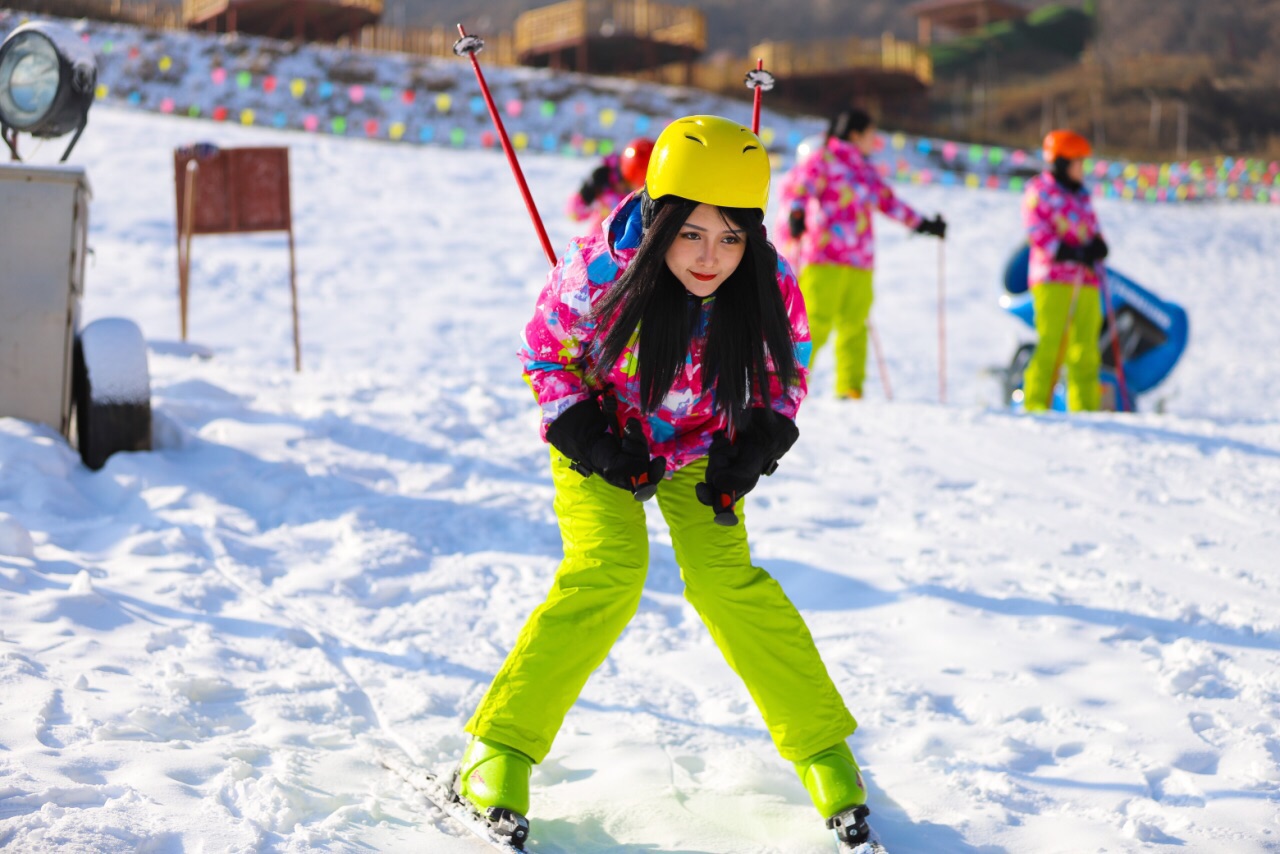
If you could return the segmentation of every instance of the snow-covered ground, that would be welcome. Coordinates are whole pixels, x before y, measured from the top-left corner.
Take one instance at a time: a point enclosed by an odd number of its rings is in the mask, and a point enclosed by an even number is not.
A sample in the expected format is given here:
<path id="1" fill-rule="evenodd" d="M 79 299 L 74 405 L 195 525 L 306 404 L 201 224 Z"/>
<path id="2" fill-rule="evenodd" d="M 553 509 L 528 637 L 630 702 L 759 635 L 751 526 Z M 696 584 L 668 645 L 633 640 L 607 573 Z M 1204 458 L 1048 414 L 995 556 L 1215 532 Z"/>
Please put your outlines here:
<path id="1" fill-rule="evenodd" d="M 514 352 L 546 265 L 501 155 L 217 126 L 98 107 L 74 158 L 88 167 L 94 194 L 85 319 L 124 314 L 141 324 L 150 349 L 157 450 L 117 456 L 95 474 L 50 429 L 0 418 L 0 849 L 25 852 L 480 851 L 377 762 L 381 752 L 402 750 L 439 769 L 460 753 L 463 723 L 553 574 L 560 551 L 544 450 Z M 851 742 L 871 782 L 873 819 L 894 853 L 1280 851 L 1280 367 L 1276 366 L 1279 211 L 1259 206 L 1100 206 L 1116 267 L 1190 311 L 1193 343 L 1163 397 L 1164 415 L 1019 418 L 995 407 L 996 383 L 983 370 L 1006 361 L 1021 330 L 996 305 L 1001 267 L 1020 237 L 1016 195 L 907 187 L 903 197 L 952 221 L 947 249 L 950 406 L 936 404 L 936 244 L 882 222 L 876 312 L 898 400 L 834 401 L 829 360 L 819 365 L 796 449 L 748 502 L 754 551 L 804 611 L 833 675 L 862 726 Z M 750 700 L 687 605 L 663 524 L 652 513 L 653 563 L 641 611 L 573 710 L 550 758 L 534 772 L 534 852 L 822 852 L 831 844 L 788 765 L 777 758 Z M 196 240 L 190 335 L 212 358 L 178 341 L 171 149 L 193 139 L 291 145 L 305 372 L 292 373 L 285 240 L 273 235 Z M 588 163 L 529 154 L 522 161 L 557 247 L 573 232 L 559 211 Z"/>

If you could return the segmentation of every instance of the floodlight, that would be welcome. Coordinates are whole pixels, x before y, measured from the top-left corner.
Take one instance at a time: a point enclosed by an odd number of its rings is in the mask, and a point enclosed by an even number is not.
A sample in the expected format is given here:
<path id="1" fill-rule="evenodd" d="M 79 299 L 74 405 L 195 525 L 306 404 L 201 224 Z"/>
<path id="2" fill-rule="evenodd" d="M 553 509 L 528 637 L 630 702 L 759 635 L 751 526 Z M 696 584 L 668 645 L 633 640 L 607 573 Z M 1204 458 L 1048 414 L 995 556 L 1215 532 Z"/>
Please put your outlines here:
<path id="1" fill-rule="evenodd" d="M 16 134 L 21 132 L 44 138 L 54 138 L 74 130 L 75 134 L 61 159 L 65 161 L 87 123 L 87 113 L 94 99 L 97 76 L 96 61 L 91 50 L 70 30 L 60 25 L 44 22 L 33 22 L 15 28 L 0 46 L 0 125 L 5 141 L 16 158 Z"/>

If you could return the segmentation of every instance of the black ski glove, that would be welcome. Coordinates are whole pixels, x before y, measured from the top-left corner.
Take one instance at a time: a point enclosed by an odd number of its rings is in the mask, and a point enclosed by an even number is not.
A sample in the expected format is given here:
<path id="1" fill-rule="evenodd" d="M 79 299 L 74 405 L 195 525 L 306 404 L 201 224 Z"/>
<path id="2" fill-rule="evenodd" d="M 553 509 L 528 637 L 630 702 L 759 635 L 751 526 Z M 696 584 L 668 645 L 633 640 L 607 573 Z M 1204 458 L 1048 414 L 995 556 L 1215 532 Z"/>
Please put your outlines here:
<path id="1" fill-rule="evenodd" d="M 939 214 L 930 219 L 923 219 L 916 227 L 915 232 L 937 237 L 945 240 L 947 224 L 943 217 Z"/>
<path id="2" fill-rule="evenodd" d="M 700 502 L 714 508 L 716 523 L 724 525 L 738 524 L 734 508 L 736 502 L 756 486 L 761 475 L 770 475 L 776 470 L 778 461 L 793 445 L 799 434 L 793 421 L 761 406 L 752 410 L 748 426 L 738 434 L 737 440 L 731 444 L 723 431 L 717 431 L 710 446 L 705 481 L 697 485 L 696 494 Z"/>
<path id="3" fill-rule="evenodd" d="M 806 229 L 806 216 L 803 208 L 797 208 L 790 212 L 788 223 L 788 228 L 790 236 L 794 239 L 800 238 L 804 233 Z"/>
<path id="4" fill-rule="evenodd" d="M 1061 262 L 1086 263 L 1086 247 L 1069 245 L 1063 240 L 1059 245 L 1054 257 L 1054 261 Z"/>
<path id="5" fill-rule="evenodd" d="M 601 165 L 594 170 L 589 178 L 580 188 L 579 194 L 583 202 L 588 205 L 592 204 L 611 183 L 611 171 L 607 165 Z"/>
<path id="6" fill-rule="evenodd" d="M 646 500 L 654 495 L 665 472 L 666 462 L 664 457 L 651 458 L 642 426 L 636 418 L 629 419 L 621 442 L 611 433 L 609 420 L 595 400 L 587 400 L 571 406 L 548 426 L 546 439 L 572 462 L 572 468 L 585 477 L 598 473 L 610 485 L 629 491 L 639 500 Z"/>
<path id="7" fill-rule="evenodd" d="M 1104 239 L 1099 235 L 1093 238 L 1090 243 L 1085 246 L 1083 250 L 1084 256 L 1084 262 L 1092 265 L 1104 260 L 1109 255 L 1109 249 Z"/>

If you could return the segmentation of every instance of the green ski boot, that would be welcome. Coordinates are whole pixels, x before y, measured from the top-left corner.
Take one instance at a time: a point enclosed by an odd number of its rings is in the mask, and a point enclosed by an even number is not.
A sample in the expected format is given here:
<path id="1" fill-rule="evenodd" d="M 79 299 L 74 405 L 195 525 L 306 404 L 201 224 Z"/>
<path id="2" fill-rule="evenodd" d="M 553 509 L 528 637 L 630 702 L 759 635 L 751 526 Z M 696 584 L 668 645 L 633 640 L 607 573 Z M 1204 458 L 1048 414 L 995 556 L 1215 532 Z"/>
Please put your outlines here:
<path id="1" fill-rule="evenodd" d="M 842 742 L 794 764 L 802 782 L 829 829 L 834 831 L 841 851 L 856 852 L 882 852 L 878 838 L 865 820 L 870 810 L 865 806 L 866 790 L 856 761 L 848 745 Z"/>
<path id="2" fill-rule="evenodd" d="M 823 818 L 827 819 L 848 808 L 866 803 L 866 792 L 857 764 L 849 747 L 842 742 L 794 764 L 800 779 Z"/>
<path id="3" fill-rule="evenodd" d="M 517 848 L 521 848 L 528 837 L 529 781 L 533 760 L 523 753 L 494 741 L 473 737 L 465 750 L 453 783 L 454 792 L 488 822 L 495 834 L 501 837 Z"/>
<path id="4" fill-rule="evenodd" d="M 464 751 L 454 790 L 482 812 L 495 807 L 507 809 L 526 815 L 529 807 L 529 784 L 532 762 L 531 758 L 516 750 L 494 741 L 474 737 Z"/>

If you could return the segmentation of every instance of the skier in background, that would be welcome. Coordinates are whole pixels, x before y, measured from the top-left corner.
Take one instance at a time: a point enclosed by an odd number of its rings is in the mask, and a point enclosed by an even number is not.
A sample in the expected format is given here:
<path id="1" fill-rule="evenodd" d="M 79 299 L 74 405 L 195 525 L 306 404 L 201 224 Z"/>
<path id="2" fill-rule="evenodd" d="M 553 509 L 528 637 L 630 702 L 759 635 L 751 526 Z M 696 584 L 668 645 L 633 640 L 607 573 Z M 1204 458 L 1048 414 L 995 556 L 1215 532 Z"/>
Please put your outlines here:
<path id="1" fill-rule="evenodd" d="M 1098 267 L 1109 253 L 1084 183 L 1084 159 L 1091 154 L 1091 145 L 1082 135 L 1068 130 L 1055 130 L 1045 137 L 1043 149 L 1047 170 L 1029 181 L 1023 199 L 1023 217 L 1030 243 L 1029 278 L 1038 341 L 1024 375 L 1024 405 L 1027 412 L 1048 410 L 1063 344 L 1068 385 L 1067 404 L 1071 411 L 1097 411 L 1100 403 L 1100 354 L 1098 342 L 1103 322 Z"/>
<path id="2" fill-rule="evenodd" d="M 798 439 L 794 417 L 806 390 L 809 336 L 803 301 L 790 269 L 767 240 L 763 226 L 771 171 L 764 145 L 748 128 L 718 116 L 692 116 L 673 122 L 657 140 L 643 191 L 625 197 L 600 231 L 574 240 L 551 274 L 524 333 L 523 370 L 542 409 L 542 431 L 549 450 L 564 557 L 546 600 L 534 610 L 467 726 L 470 735 L 453 787 L 492 824 L 504 810 L 528 814 L 530 767 L 545 758 L 568 710 L 638 608 L 647 572 L 648 540 L 643 500 L 654 495 L 668 525 L 688 599 L 757 704 L 779 753 L 793 764 L 823 818 L 850 841 L 868 838 L 864 783 L 846 740 L 857 726 L 826 670 L 803 619 L 773 577 L 750 561 L 746 528 L 725 511 L 742 514 L 742 499 Z"/>
<path id="3" fill-rule="evenodd" d="M 831 118 L 824 146 L 808 153 L 783 178 L 777 233 L 791 236 L 790 260 L 796 265 L 809 317 L 814 357 L 834 332 L 837 398 L 861 399 L 866 366 L 867 322 L 873 301 L 874 238 L 872 217 L 876 209 L 923 234 L 945 239 L 946 223 L 940 215 L 927 220 L 898 198 L 868 160 L 874 150 L 876 127 L 870 115 L 859 108 L 845 108 Z"/>
<path id="4" fill-rule="evenodd" d="M 638 138 L 629 142 L 619 154 L 611 154 L 605 157 L 568 201 L 567 212 L 571 219 L 577 222 L 587 222 L 589 231 L 595 231 L 625 196 L 643 186 L 653 141 L 646 138 Z"/>

